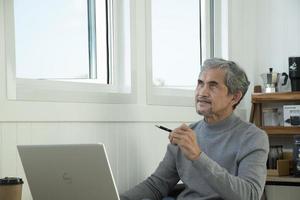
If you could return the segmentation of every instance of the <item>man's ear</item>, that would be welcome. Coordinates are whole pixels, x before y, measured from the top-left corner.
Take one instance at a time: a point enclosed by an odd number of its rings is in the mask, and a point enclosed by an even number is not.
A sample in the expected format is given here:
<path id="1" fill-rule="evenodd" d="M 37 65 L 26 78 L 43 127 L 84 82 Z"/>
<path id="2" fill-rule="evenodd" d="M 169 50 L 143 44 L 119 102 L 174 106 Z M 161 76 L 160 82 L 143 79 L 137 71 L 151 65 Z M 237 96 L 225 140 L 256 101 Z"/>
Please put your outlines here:
<path id="1" fill-rule="evenodd" d="M 233 95 L 232 102 L 233 107 L 235 105 L 241 100 L 242 96 L 242 92 L 240 91 L 239 91 Z"/>

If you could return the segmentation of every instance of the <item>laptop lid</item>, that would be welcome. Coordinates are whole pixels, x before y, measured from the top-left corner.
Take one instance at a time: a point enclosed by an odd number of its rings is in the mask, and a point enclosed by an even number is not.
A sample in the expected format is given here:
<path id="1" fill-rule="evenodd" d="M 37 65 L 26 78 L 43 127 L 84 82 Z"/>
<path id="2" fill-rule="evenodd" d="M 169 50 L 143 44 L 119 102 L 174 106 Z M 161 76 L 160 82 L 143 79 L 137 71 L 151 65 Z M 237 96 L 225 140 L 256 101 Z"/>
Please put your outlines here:
<path id="1" fill-rule="evenodd" d="M 33 199 L 40 200 L 81 200 L 85 199 L 94 200 L 119 200 L 119 197 L 105 149 L 104 144 L 69 144 L 65 145 L 19 145 L 17 146 Z"/>

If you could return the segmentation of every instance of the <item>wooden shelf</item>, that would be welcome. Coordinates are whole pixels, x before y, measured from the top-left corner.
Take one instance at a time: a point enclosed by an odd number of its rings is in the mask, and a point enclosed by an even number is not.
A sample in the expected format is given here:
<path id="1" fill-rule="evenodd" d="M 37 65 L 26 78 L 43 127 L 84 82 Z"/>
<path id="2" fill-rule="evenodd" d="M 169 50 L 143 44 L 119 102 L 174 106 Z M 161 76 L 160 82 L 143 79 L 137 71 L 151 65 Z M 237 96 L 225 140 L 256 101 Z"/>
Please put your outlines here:
<path id="1" fill-rule="evenodd" d="M 260 128 L 265 131 L 266 131 L 267 134 L 272 135 L 295 135 L 300 134 L 300 127 L 291 127 L 275 126 L 260 126 L 262 127 L 258 127 Z"/>
<path id="2" fill-rule="evenodd" d="M 275 126 L 263 126 L 263 118 L 262 114 L 263 104 L 274 103 L 284 104 L 284 102 L 291 102 L 291 103 L 295 102 L 295 104 L 300 104 L 300 92 L 286 92 L 282 93 L 252 93 L 252 105 L 251 110 L 250 121 L 260 128 L 264 130 L 269 135 L 274 135 L 274 136 L 278 135 L 291 136 L 295 135 L 300 134 L 300 127 L 292 126 L 293 127 Z M 300 186 L 300 178 L 291 176 L 267 176 L 266 185 L 275 185 L 296 186 Z"/>
<path id="3" fill-rule="evenodd" d="M 293 135 L 300 134 L 300 127 L 294 127 L 296 126 L 290 127 L 274 126 L 264 127 L 262 121 L 263 123 L 263 118 L 262 114 L 263 104 L 274 103 L 280 103 L 285 104 L 282 102 L 295 102 L 295 104 L 300 104 L 300 92 L 278 92 L 274 93 L 253 93 L 252 96 L 252 105 L 251 109 L 250 122 L 254 123 L 255 124 L 259 127 L 264 130 L 270 135 Z"/>
<path id="4" fill-rule="evenodd" d="M 295 186 L 300 186 L 300 179 L 299 177 L 289 176 L 267 176 L 266 183 L 268 185 L 278 185 Z"/>
<path id="5" fill-rule="evenodd" d="M 262 103 L 279 102 L 288 102 L 299 101 L 300 99 L 300 92 L 284 92 L 280 93 L 279 92 L 275 93 L 253 93 L 252 96 L 252 103 Z"/>

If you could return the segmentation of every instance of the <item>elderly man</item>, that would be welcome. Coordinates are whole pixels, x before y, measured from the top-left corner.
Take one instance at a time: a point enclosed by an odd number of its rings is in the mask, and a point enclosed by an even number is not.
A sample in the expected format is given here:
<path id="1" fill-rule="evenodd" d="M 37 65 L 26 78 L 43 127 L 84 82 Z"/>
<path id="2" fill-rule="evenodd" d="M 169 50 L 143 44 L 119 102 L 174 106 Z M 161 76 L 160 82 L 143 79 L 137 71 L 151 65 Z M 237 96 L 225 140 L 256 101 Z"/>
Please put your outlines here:
<path id="1" fill-rule="evenodd" d="M 184 190 L 178 195 L 177 200 L 215 200 L 219 199 L 234 200 L 257 200 L 261 197 L 265 183 L 266 173 L 266 163 L 268 155 L 269 144 L 267 135 L 261 130 L 254 125 L 243 121 L 232 112 L 244 96 L 250 84 L 244 71 L 233 62 L 216 58 L 205 60 L 199 79 L 195 93 L 195 101 L 197 113 L 204 116 L 204 119 L 189 126 L 183 124 L 171 132 L 169 136 L 170 143 L 167 148 L 165 156 L 154 173 L 143 182 L 121 195 L 121 200 L 139 200 L 143 199 L 160 200 L 167 196 L 168 192 L 181 180 L 186 186 Z"/>

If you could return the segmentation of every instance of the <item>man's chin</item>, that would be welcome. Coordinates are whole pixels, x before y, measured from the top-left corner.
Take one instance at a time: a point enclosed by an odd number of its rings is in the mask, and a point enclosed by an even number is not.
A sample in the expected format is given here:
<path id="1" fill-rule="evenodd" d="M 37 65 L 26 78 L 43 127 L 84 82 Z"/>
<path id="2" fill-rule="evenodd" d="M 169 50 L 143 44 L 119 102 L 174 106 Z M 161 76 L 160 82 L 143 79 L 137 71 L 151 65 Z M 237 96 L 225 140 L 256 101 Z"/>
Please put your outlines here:
<path id="1" fill-rule="evenodd" d="M 202 116 L 207 117 L 211 116 L 213 114 L 211 110 L 207 111 L 209 110 L 197 110 L 197 113 Z"/>

